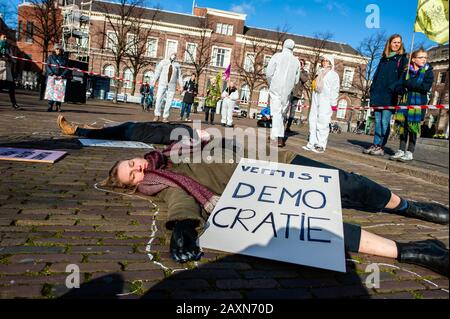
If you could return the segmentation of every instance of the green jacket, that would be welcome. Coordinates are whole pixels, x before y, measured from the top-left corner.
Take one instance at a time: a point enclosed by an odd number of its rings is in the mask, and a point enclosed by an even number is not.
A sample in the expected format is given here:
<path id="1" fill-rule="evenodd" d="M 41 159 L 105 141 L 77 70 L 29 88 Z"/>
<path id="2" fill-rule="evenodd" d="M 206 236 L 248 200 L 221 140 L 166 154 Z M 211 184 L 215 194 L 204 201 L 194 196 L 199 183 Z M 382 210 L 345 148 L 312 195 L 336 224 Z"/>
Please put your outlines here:
<path id="1" fill-rule="evenodd" d="M 169 170 L 188 176 L 205 186 L 217 195 L 221 195 L 225 189 L 235 170 L 238 164 L 222 163 L 182 163 L 174 164 Z M 174 223 L 176 221 L 188 219 L 199 221 L 200 230 L 202 230 L 208 215 L 206 212 L 193 197 L 180 188 L 169 187 L 157 194 L 157 198 L 165 202 L 168 207 L 168 220 L 165 225 L 169 230 L 173 229 Z M 285 150 L 278 150 L 278 162 L 290 164 L 297 154 L 293 152 Z M 245 150 L 244 157 L 248 156 L 247 150 Z M 225 157 L 225 153 L 222 155 Z"/>
<path id="2" fill-rule="evenodd" d="M 209 85 L 207 91 L 206 99 L 205 102 L 205 106 L 213 108 L 215 108 L 217 104 L 221 97 L 221 91 L 219 85 L 215 84 L 216 85 Z"/>

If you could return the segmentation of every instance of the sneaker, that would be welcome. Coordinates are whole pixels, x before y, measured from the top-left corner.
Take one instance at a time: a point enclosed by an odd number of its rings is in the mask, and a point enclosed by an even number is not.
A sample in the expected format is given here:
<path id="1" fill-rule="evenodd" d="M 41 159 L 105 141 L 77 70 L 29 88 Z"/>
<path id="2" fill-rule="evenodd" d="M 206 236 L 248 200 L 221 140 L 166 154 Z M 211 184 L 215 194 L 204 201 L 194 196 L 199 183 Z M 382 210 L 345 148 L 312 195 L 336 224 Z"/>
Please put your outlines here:
<path id="1" fill-rule="evenodd" d="M 13 108 L 17 110 L 18 109 L 20 109 L 20 106 L 16 103 L 12 105 Z"/>
<path id="2" fill-rule="evenodd" d="M 193 121 L 189 118 L 185 118 L 187 119 L 184 121 L 188 122 L 192 122 Z"/>
<path id="3" fill-rule="evenodd" d="M 161 122 L 165 123 L 169 123 L 169 119 L 167 118 L 163 118 L 163 121 Z"/>
<path id="4" fill-rule="evenodd" d="M 309 143 L 307 145 L 302 147 L 303 149 L 307 151 L 311 151 L 315 150 L 315 147 Z"/>
<path id="5" fill-rule="evenodd" d="M 280 137 L 278 139 L 278 145 L 276 145 L 280 148 L 282 148 L 286 146 L 286 144 L 284 138 Z"/>
<path id="6" fill-rule="evenodd" d="M 398 161 L 405 162 L 412 161 L 413 159 L 413 155 L 410 151 L 406 151 L 404 155 L 402 157 L 398 158 Z"/>
<path id="7" fill-rule="evenodd" d="M 159 116 L 155 116 L 153 120 L 155 122 L 159 122 L 160 118 Z"/>
<path id="8" fill-rule="evenodd" d="M 61 115 L 59 115 L 57 119 L 57 123 L 63 134 L 68 135 L 75 135 L 75 133 L 78 127 L 75 125 L 74 125 L 68 121 Z"/>
<path id="9" fill-rule="evenodd" d="M 313 152 L 321 154 L 325 152 L 325 149 L 323 147 L 317 146 L 313 149 L 312 150 Z"/>
<path id="10" fill-rule="evenodd" d="M 369 153 L 370 155 L 379 156 L 384 156 L 384 149 L 381 147 L 377 147 Z"/>
<path id="11" fill-rule="evenodd" d="M 397 160 L 406 154 L 405 153 L 405 152 L 401 150 L 398 150 L 394 155 L 390 157 L 390 160 Z"/>
<path id="12" fill-rule="evenodd" d="M 377 147 L 376 145 L 372 145 L 368 148 L 363 150 L 363 153 L 366 154 L 371 154 Z"/>

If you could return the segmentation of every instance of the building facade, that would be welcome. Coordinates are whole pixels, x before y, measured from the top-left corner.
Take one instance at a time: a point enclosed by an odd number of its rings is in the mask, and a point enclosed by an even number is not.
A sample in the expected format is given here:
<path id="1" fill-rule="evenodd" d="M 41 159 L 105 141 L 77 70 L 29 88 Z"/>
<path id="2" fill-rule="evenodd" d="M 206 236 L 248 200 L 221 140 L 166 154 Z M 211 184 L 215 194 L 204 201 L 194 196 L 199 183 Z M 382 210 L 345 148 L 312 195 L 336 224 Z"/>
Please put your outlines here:
<path id="1" fill-rule="evenodd" d="M 101 1 L 92 1 L 87 5 L 78 0 L 60 0 L 64 32 L 64 43 L 72 58 L 87 61 L 90 71 L 122 79 L 123 83 L 119 93 L 135 94 L 138 90 L 140 82 L 152 81 L 157 63 L 175 51 L 181 64 L 184 80 L 200 69 L 199 90 L 200 96 L 204 95 L 208 81 L 231 65 L 231 79 L 237 83 L 241 96 L 241 108 L 249 108 L 250 116 L 268 103 L 268 87 L 263 77 L 264 69 L 273 54 L 281 50 L 284 39 L 291 38 L 296 42 L 294 55 L 307 61 L 306 69 L 311 68 L 313 62 L 320 49 L 320 54 L 332 54 L 335 58 L 337 71 L 341 80 L 341 89 L 338 105 L 342 109 L 333 115 L 339 121 L 357 120 L 352 111 L 345 109 L 361 105 L 360 94 L 354 85 L 357 80 L 356 71 L 358 67 L 365 68 L 367 60 L 349 45 L 343 43 L 328 41 L 321 42 L 316 39 L 274 30 L 267 30 L 246 26 L 246 14 L 237 13 L 207 8 L 194 8 L 192 14 L 184 14 L 144 7 L 140 17 L 142 28 L 152 28 L 147 40 L 145 58 L 148 62 L 136 75 L 126 57 L 118 70 L 114 58 L 114 46 L 117 41 L 117 30 L 111 24 L 111 18 L 106 18 L 106 14 L 115 16 L 118 24 L 120 19 L 120 8 L 118 4 Z M 34 58 L 36 47 L 32 48 L 23 43 L 22 50 Z M 305 93 L 303 105 L 310 106 L 309 96 Z M 22 4 L 18 10 L 29 10 L 30 5 Z M 108 89 L 113 91 L 117 82 L 112 80 Z M 130 41 L 140 35 L 126 34 Z M 247 74 L 255 72 L 252 82 Z M 22 25 L 28 25 L 28 21 L 22 21 Z M 136 88 L 132 84 L 132 80 L 137 82 Z M 20 39 L 19 44 L 28 40 Z M 73 37 L 74 31 L 79 34 Z M 305 108 L 302 114 L 306 115 Z M 71 36 L 66 36 L 69 31 Z"/>

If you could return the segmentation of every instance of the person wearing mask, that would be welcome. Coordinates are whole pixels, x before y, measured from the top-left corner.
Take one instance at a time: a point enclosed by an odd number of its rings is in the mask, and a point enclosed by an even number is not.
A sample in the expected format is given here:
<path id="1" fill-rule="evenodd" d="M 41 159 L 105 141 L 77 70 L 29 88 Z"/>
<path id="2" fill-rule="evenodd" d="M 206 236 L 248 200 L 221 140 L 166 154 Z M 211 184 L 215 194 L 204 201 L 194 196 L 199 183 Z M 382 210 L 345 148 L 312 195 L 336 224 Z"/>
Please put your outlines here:
<path id="1" fill-rule="evenodd" d="M 371 106 L 394 106 L 398 105 L 398 94 L 388 89 L 399 80 L 408 63 L 408 59 L 404 47 L 401 36 L 397 34 L 393 34 L 387 41 L 385 47 L 384 52 L 373 78 L 370 90 L 370 98 Z M 390 124 L 392 116 L 395 110 L 374 110 L 375 122 L 375 131 L 373 143 L 369 148 L 362 150 L 364 154 L 379 156 L 384 156 L 384 148 L 388 140 L 390 132 Z"/>
<path id="2" fill-rule="evenodd" d="M 411 63 L 408 70 L 405 71 L 401 79 L 397 85 L 390 89 L 396 94 L 401 94 L 403 98 L 400 104 L 405 106 L 414 105 L 428 105 L 428 94 L 432 87 L 434 79 L 432 67 L 427 63 L 428 57 L 427 51 L 422 48 L 411 53 Z M 425 117 L 426 109 L 415 108 L 413 109 L 402 109 L 398 110 L 395 116 L 396 123 L 396 127 L 399 131 L 400 139 L 400 146 L 398 151 L 389 159 L 404 162 L 412 161 L 417 138 L 421 130 L 421 123 Z"/>
<path id="3" fill-rule="evenodd" d="M 160 120 L 161 116 L 162 103 L 165 97 L 165 104 L 163 114 L 163 122 L 165 123 L 169 122 L 170 110 L 177 88 L 177 82 L 181 90 L 183 87 L 183 83 L 181 77 L 181 68 L 180 64 L 176 60 L 176 53 L 172 53 L 169 59 L 164 59 L 157 65 L 156 69 L 155 76 L 152 86 L 155 86 L 155 83 L 158 82 L 158 86 L 155 109 L 155 113 L 154 121 L 156 122 Z"/>
<path id="4" fill-rule="evenodd" d="M 289 97 L 295 85 L 299 82 L 300 76 L 300 61 L 294 56 L 293 51 L 296 43 L 291 39 L 287 39 L 283 44 L 282 52 L 277 53 L 271 58 L 266 70 L 266 74 L 267 80 L 270 86 L 269 90 L 272 118 L 272 125 L 270 137 L 271 143 L 276 143 L 278 147 L 284 147 L 285 143 L 284 136 L 285 136 L 284 119 L 289 102 Z"/>
<path id="5" fill-rule="evenodd" d="M 183 90 L 184 90 L 184 94 L 183 99 L 181 112 L 180 116 L 180 120 L 183 121 L 185 113 L 186 113 L 186 121 L 189 122 L 192 120 L 190 118 L 191 108 L 194 102 L 194 100 L 198 93 L 198 84 L 196 80 L 196 74 L 194 73 L 193 72 L 189 81 L 185 83 Z"/>
<path id="6" fill-rule="evenodd" d="M 47 72 L 47 84 L 46 88 L 45 97 L 48 101 L 48 107 L 47 112 L 53 112 L 53 107 L 56 103 L 56 111 L 61 111 L 61 105 L 63 101 L 64 103 L 66 84 L 66 79 L 68 72 L 67 68 L 68 62 L 67 58 L 64 56 L 64 52 L 62 48 L 59 44 L 55 44 L 53 48 L 52 54 L 48 57 L 46 70 Z"/>
<path id="7" fill-rule="evenodd" d="M 289 109 L 287 122 L 285 132 L 288 133 L 292 133 L 292 130 L 290 128 L 295 117 L 295 112 L 300 100 L 301 100 L 306 83 L 308 82 L 309 76 L 308 72 L 304 69 L 306 62 L 304 59 L 300 59 L 300 81 L 296 85 L 292 94 L 290 102 L 290 107 Z"/>
<path id="8" fill-rule="evenodd" d="M 324 153 L 325 151 L 330 130 L 329 129 L 334 106 L 336 107 L 339 94 L 340 83 L 339 76 L 334 70 L 334 57 L 330 55 L 325 55 L 321 60 L 321 69 L 313 84 L 313 91 L 311 108 L 309 116 L 309 140 L 307 144 L 303 149 L 319 153 Z"/>
<path id="9" fill-rule="evenodd" d="M 222 94 L 223 103 L 222 104 L 221 120 L 222 126 L 233 127 L 233 111 L 237 101 L 239 100 L 239 92 L 234 82 L 230 81 L 228 86 Z"/>
<path id="10" fill-rule="evenodd" d="M 15 95 L 15 85 L 12 72 L 12 64 L 16 62 L 11 56 L 11 54 L 6 34 L 0 32 L 0 91 L 5 87 L 8 91 L 11 104 L 14 109 L 20 109 L 19 105 L 17 103 Z"/>

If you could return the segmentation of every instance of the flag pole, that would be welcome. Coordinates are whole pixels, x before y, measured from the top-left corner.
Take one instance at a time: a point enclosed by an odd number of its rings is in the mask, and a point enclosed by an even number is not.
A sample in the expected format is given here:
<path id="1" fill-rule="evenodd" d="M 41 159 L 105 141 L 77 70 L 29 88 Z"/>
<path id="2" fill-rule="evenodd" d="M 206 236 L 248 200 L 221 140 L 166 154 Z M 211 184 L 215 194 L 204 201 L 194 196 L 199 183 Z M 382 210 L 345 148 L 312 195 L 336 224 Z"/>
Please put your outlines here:
<path id="1" fill-rule="evenodd" d="M 417 32 L 413 31 L 412 41 L 411 45 L 411 49 L 409 54 L 409 58 L 407 68 L 407 77 L 409 74 L 410 70 L 410 66 L 412 58 L 412 53 L 414 49 L 415 35 L 415 33 Z"/>

